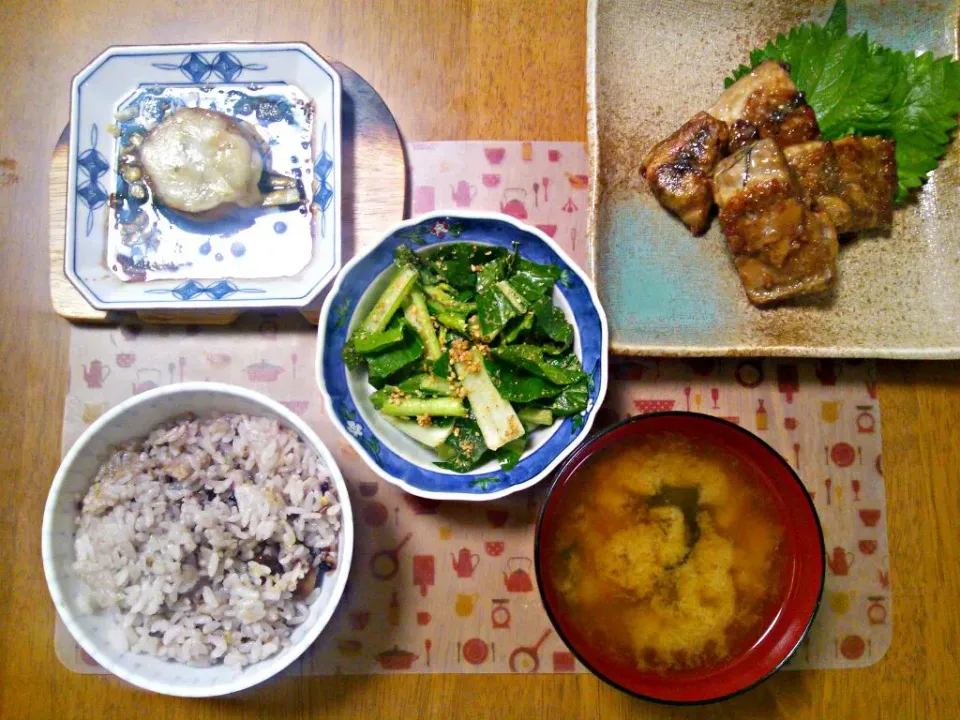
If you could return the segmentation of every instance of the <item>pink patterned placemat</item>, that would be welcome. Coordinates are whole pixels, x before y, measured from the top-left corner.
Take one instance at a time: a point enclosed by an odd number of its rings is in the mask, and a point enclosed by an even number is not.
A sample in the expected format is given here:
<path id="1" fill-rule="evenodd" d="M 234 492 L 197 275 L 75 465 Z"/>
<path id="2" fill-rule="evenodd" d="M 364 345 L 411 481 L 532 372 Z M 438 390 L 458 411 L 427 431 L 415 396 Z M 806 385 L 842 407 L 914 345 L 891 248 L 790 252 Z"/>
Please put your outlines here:
<path id="1" fill-rule="evenodd" d="M 583 144 L 576 143 L 520 142 L 474 142 L 411 143 L 407 146 L 412 182 L 412 213 L 416 215 L 442 209 L 468 209 L 502 212 L 539 228 L 561 245 L 582 268 L 587 268 L 587 248 L 585 238 L 588 179 L 588 162 Z"/>
<path id="2" fill-rule="evenodd" d="M 225 328 L 140 327 L 71 328 L 70 383 L 64 416 L 63 445 L 65 449 L 107 408 L 137 392 L 166 383 L 208 379 L 238 384 L 264 392 L 302 415 L 328 444 L 347 478 L 357 522 L 355 557 L 347 592 L 327 631 L 291 671 L 309 674 L 409 672 L 584 672 L 554 632 L 541 606 L 532 569 L 533 530 L 544 487 L 488 504 L 446 503 L 419 500 L 378 479 L 342 439 L 324 413 L 314 379 L 315 329 L 296 318 L 266 315 Z M 789 667 L 833 668 L 870 665 L 884 655 L 891 639 L 891 612 L 879 419 L 872 363 L 753 360 L 650 361 L 615 363 L 603 417 L 606 422 L 660 409 L 689 409 L 727 417 L 765 438 L 795 466 L 812 493 L 825 530 L 829 566 L 823 602 L 812 633 Z M 545 229 L 583 265 L 586 155 L 579 143 L 418 143 L 410 146 L 415 211 L 458 205 L 509 212 Z M 84 655 L 58 619 L 55 636 L 57 655 L 70 670 L 87 673 L 106 672 Z"/>

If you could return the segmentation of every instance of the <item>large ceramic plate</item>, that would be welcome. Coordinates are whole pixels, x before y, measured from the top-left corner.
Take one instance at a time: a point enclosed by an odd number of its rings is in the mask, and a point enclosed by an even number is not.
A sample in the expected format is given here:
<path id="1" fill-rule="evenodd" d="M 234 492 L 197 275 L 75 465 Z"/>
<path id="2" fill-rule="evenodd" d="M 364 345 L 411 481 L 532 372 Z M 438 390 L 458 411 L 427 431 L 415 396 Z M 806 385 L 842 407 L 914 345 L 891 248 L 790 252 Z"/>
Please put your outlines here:
<path id="1" fill-rule="evenodd" d="M 304 43 L 110 47 L 75 77 L 72 92 L 65 268 L 68 278 L 94 307 L 100 310 L 234 308 L 308 305 L 333 278 L 340 266 L 341 81 L 337 72 Z M 130 134 L 148 128 L 173 106 L 212 108 L 252 124 L 270 150 L 272 170 L 302 179 L 306 201 L 304 208 L 278 208 L 233 214 L 215 223 L 189 223 L 174 214 L 156 212 L 152 205 L 111 210 L 111 195 L 122 188 L 117 169 L 118 149 Z M 119 236 L 117 217 L 134 227 L 139 212 L 146 230 L 133 241 Z"/>
<path id="2" fill-rule="evenodd" d="M 377 246 L 347 263 L 324 302 L 320 317 L 317 356 L 317 381 L 325 397 L 327 412 L 344 436 L 374 472 L 408 492 L 427 498 L 455 500 L 490 500 L 530 487 L 548 475 L 588 434 L 606 392 L 608 343 L 606 320 L 593 286 L 581 269 L 544 232 L 501 214 L 459 211 L 456 215 L 437 213 L 402 223 L 389 232 Z M 467 473 L 457 473 L 435 467 L 436 456 L 382 419 L 369 401 L 370 388 L 365 370 L 348 370 L 342 360 L 342 349 L 353 330 L 369 312 L 395 273 L 394 252 L 401 243 L 416 246 L 419 252 L 430 252 L 433 247 L 452 242 L 466 242 L 519 250 L 521 256 L 538 263 L 555 265 L 566 271 L 554 289 L 553 302 L 564 311 L 575 330 L 574 349 L 589 377 L 588 409 L 577 415 L 557 419 L 552 426 L 532 432 L 526 452 L 513 469 L 504 472 L 494 460 Z"/>
<path id="3" fill-rule="evenodd" d="M 826 18 L 833 0 L 800 3 L 784 0 L 766 2 L 689 0 L 642 2 L 635 0 L 591 0 L 588 19 L 588 91 L 593 182 L 592 271 L 609 319 L 612 351 L 619 353 L 669 355 L 783 355 L 924 358 L 960 358 L 960 148 L 957 141 L 910 207 L 899 210 L 889 236 L 859 237 L 841 247 L 838 287 L 829 300 L 759 311 L 747 302 L 716 224 L 703 238 L 694 238 L 656 203 L 639 174 L 638 164 L 648 149 L 700 110 L 710 105 L 722 88 L 723 77 L 748 57 L 749 51 L 803 20 Z M 957 53 L 957 0 L 905 3 L 853 0 L 849 3 L 852 28 L 868 31 L 875 40 L 900 49 L 931 50 L 939 55 Z"/>

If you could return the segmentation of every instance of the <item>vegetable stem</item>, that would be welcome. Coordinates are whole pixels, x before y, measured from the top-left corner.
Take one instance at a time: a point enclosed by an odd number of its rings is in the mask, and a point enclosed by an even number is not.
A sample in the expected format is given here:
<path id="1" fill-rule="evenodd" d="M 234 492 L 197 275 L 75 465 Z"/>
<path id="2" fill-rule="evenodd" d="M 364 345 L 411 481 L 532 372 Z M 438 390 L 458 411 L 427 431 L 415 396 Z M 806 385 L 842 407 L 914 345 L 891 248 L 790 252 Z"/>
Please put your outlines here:
<path id="1" fill-rule="evenodd" d="M 440 395 L 448 396 L 452 395 L 455 389 L 454 385 L 447 379 L 430 375 L 424 375 L 420 381 L 419 386 L 422 391 Z"/>
<path id="2" fill-rule="evenodd" d="M 424 287 L 424 292 L 438 305 L 446 309 L 457 313 L 466 315 L 476 311 L 476 302 L 465 302 L 458 300 L 447 292 L 443 287 L 439 285 Z"/>
<path id="3" fill-rule="evenodd" d="M 439 323 L 461 334 L 466 334 L 467 330 L 467 320 L 465 316 L 443 307 L 431 301 L 428 301 L 428 306 L 435 314 L 435 316 Z"/>
<path id="4" fill-rule="evenodd" d="M 353 344 L 356 351 L 362 354 L 366 354 L 378 352 L 398 343 L 403 340 L 403 328 L 402 324 L 382 331 L 360 336 L 355 339 Z"/>
<path id="5" fill-rule="evenodd" d="M 409 267 L 404 267 L 392 280 L 373 308 L 362 322 L 357 331 L 356 338 L 384 330 L 411 290 L 418 277 L 416 269 Z"/>
<path id="6" fill-rule="evenodd" d="M 552 425 L 554 420 L 553 415 L 550 410 L 546 409 L 528 407 L 520 409 L 518 413 L 519 418 L 524 422 L 535 425 L 546 426 Z"/>
<path id="7" fill-rule="evenodd" d="M 455 366 L 486 445 L 493 451 L 511 441 L 523 436 L 525 432 L 521 423 L 511 404 L 499 394 L 488 373 L 481 352 L 475 346 L 456 362 Z"/>
<path id="8" fill-rule="evenodd" d="M 424 295 L 418 289 L 412 289 L 406 299 L 404 309 L 404 316 L 417 332 L 424 345 L 427 359 L 436 360 L 443 353 L 428 310 Z"/>
<path id="9" fill-rule="evenodd" d="M 520 318 L 519 322 L 515 322 L 510 329 L 506 331 L 504 335 L 501 339 L 501 344 L 508 344 L 516 341 L 520 334 L 531 329 L 534 324 L 534 313 L 528 312 Z"/>
<path id="10" fill-rule="evenodd" d="M 446 426 L 430 425 L 426 427 L 421 426 L 415 421 L 392 416 L 381 413 L 386 420 L 410 437 L 428 447 L 437 448 L 443 444 L 454 428 L 452 423 Z"/>
<path id="11" fill-rule="evenodd" d="M 508 281 L 504 280 L 497 283 L 496 286 L 513 306 L 520 312 L 527 312 L 528 305 L 524 298 L 510 285 Z"/>
<path id="12" fill-rule="evenodd" d="M 477 315 L 473 315 L 467 320 L 470 337 L 475 340 L 479 340 L 485 343 L 490 343 L 496 338 L 499 333 L 499 330 L 495 330 L 487 335 L 483 334 L 480 321 Z"/>
<path id="13" fill-rule="evenodd" d="M 468 413 L 461 400 L 452 397 L 420 398 L 407 396 L 401 397 L 396 393 L 396 389 L 387 387 L 374 394 L 387 393 L 385 398 L 382 398 L 379 410 L 386 415 L 397 417 L 416 417 L 424 415 L 432 417 L 466 417 Z"/>

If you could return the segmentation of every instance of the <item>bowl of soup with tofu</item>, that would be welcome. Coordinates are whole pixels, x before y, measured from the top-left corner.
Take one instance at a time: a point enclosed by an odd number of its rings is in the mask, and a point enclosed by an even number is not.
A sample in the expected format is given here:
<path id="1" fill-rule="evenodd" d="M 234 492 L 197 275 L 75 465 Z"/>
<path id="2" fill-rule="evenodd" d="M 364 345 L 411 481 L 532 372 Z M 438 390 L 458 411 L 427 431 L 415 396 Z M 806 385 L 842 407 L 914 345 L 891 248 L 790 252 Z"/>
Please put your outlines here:
<path id="1" fill-rule="evenodd" d="M 822 530 L 809 493 L 790 465 L 766 443 L 737 425 L 704 414 L 674 412 L 637 416 L 610 429 L 581 446 L 561 468 L 543 506 L 536 534 L 536 570 L 544 605 L 559 634 L 584 665 L 613 686 L 649 700 L 679 704 L 716 702 L 759 684 L 784 665 L 805 638 L 821 599 L 825 568 Z"/>

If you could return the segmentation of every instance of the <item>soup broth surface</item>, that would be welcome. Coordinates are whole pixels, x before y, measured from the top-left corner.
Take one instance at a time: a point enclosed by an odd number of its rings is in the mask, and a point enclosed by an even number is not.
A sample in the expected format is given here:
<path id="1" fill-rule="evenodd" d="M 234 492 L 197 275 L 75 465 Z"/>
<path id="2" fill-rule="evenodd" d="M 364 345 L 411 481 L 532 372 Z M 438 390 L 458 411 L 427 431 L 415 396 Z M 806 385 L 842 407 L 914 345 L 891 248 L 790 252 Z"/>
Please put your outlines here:
<path id="1" fill-rule="evenodd" d="M 622 442 L 596 453 L 578 469 L 557 509 L 556 536 L 547 559 L 565 613 L 590 642 L 643 670 L 663 671 L 709 667 L 753 644 L 768 626 L 781 592 L 783 526 L 769 496 L 752 473 L 731 453 L 706 443 L 696 444 L 678 434 L 662 433 Z"/>

